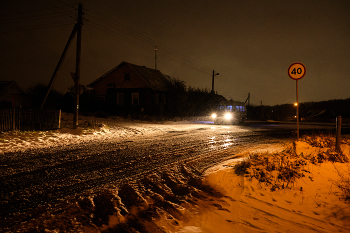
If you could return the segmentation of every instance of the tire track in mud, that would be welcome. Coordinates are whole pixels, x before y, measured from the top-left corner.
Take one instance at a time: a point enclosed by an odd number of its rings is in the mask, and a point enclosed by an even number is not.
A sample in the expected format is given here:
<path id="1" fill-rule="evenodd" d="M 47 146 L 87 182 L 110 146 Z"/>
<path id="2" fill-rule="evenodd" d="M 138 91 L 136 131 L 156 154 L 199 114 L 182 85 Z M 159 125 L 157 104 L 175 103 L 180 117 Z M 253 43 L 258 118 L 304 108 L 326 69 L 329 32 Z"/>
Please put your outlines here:
<path id="1" fill-rule="evenodd" d="M 76 147 L 63 148 L 59 150 L 44 149 L 39 151 L 21 152 L 11 161 L 11 154 L 5 154 L 5 158 L 1 162 L 9 168 L 13 167 L 19 169 L 12 173 L 6 174 L 1 173 L 0 184 L 2 188 L 0 192 L 0 218 L 10 217 L 41 205 L 45 205 L 59 199 L 78 194 L 84 191 L 99 188 L 110 183 L 117 183 L 125 179 L 135 179 L 150 172 L 170 166 L 192 162 L 200 169 L 205 168 L 220 162 L 231 156 L 221 152 L 228 148 L 239 145 L 248 145 L 253 142 L 257 142 L 263 138 L 262 134 L 251 132 L 240 132 L 232 133 L 214 132 L 206 130 L 182 132 L 171 132 L 165 135 L 160 139 L 149 138 L 112 142 L 93 143 Z M 241 148 L 237 147 L 237 154 Z"/>

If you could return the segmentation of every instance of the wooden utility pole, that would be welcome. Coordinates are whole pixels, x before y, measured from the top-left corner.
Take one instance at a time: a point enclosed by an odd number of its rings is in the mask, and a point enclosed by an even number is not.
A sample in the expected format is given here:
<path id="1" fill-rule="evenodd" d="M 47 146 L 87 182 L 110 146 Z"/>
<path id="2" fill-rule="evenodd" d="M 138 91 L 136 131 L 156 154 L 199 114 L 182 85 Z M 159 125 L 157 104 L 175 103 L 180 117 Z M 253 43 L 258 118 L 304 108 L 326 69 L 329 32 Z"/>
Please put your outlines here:
<path id="1" fill-rule="evenodd" d="M 75 80 L 74 78 L 75 84 L 75 88 L 74 109 L 73 128 L 77 128 L 78 124 L 79 106 L 80 85 L 80 73 L 81 53 L 81 37 L 83 21 L 82 20 L 83 13 L 82 8 L 82 4 L 80 3 L 78 7 L 78 20 L 76 25 L 77 27 L 77 39 L 76 58 L 76 65 Z"/>
<path id="2" fill-rule="evenodd" d="M 60 59 L 52 76 L 48 86 L 46 94 L 43 101 L 40 109 L 43 109 L 43 107 L 45 103 L 51 89 L 60 69 L 67 54 L 71 44 L 74 38 L 77 31 L 77 25 L 75 25 L 73 29 L 66 45 Z"/>
<path id="3" fill-rule="evenodd" d="M 78 18 L 77 23 L 74 27 L 68 41 L 55 70 L 50 81 L 46 95 L 41 106 L 41 110 L 42 109 L 44 105 L 48 95 L 53 85 L 55 79 L 58 73 L 67 54 L 70 46 L 75 36 L 75 34 L 77 34 L 77 38 L 76 59 L 76 71 L 74 77 L 73 77 L 75 85 L 74 111 L 73 126 L 75 129 L 78 125 L 79 100 L 80 90 L 80 74 L 81 52 L 81 36 L 83 21 L 83 8 L 81 2 L 78 7 Z"/>

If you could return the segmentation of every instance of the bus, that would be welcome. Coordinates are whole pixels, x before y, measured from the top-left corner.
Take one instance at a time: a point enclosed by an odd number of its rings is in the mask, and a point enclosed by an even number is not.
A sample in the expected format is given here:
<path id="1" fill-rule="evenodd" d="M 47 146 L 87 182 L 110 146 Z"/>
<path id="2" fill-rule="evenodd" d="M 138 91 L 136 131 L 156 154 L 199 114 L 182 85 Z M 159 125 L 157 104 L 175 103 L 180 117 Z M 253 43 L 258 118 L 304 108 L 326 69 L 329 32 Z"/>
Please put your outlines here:
<path id="1" fill-rule="evenodd" d="M 236 101 L 231 101 L 233 100 L 229 101 L 221 101 L 216 107 L 211 116 L 212 120 L 213 120 L 214 124 L 243 124 L 246 119 L 247 119 L 247 115 L 246 106 L 244 102 Z"/>

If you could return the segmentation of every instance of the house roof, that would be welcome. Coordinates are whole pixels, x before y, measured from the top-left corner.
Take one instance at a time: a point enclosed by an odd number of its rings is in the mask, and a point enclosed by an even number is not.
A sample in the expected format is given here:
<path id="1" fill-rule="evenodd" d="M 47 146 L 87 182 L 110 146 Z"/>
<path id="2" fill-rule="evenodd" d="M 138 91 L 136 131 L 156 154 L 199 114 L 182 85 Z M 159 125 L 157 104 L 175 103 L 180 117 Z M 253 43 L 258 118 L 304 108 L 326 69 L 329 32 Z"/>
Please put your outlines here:
<path id="1" fill-rule="evenodd" d="M 331 111 L 327 109 L 320 110 L 316 110 L 312 109 L 314 110 L 310 110 L 307 117 L 310 118 L 335 118 L 335 114 Z"/>
<path id="2" fill-rule="evenodd" d="M 13 81 L 0 81 L 0 91 L 5 89 L 11 86 L 11 84 L 16 83 Z"/>
<path id="3" fill-rule="evenodd" d="M 164 75 L 158 70 L 153 69 L 145 67 L 146 66 L 141 66 L 126 62 L 122 62 L 117 66 L 112 69 L 103 75 L 99 78 L 87 85 L 87 87 L 92 87 L 93 85 L 101 80 L 122 66 L 127 66 L 131 69 L 133 70 L 140 75 L 140 77 L 144 79 L 151 89 L 157 91 L 166 91 L 166 83 L 167 79 L 165 75 Z"/>
<path id="4" fill-rule="evenodd" d="M 15 81 L 0 81 L 0 93 L 4 93 L 6 89 L 10 88 L 13 85 L 15 85 L 23 94 L 23 90 L 17 85 Z"/>

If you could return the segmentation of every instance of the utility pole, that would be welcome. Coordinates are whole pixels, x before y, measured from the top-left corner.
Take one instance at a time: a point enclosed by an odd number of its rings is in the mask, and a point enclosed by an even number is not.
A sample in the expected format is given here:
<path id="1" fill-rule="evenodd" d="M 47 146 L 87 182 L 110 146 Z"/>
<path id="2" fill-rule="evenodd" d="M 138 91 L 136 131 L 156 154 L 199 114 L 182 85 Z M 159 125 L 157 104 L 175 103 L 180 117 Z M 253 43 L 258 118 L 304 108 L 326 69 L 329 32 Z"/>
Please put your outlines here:
<path id="1" fill-rule="evenodd" d="M 77 128 L 78 124 L 79 103 L 80 87 L 80 73 L 81 53 L 81 37 L 83 21 L 82 20 L 83 13 L 82 8 L 82 4 L 80 3 L 78 7 L 78 20 L 76 25 L 77 27 L 77 39 L 76 58 L 76 65 L 75 80 L 74 78 L 75 84 L 75 88 L 74 109 L 73 128 Z"/>
<path id="2" fill-rule="evenodd" d="M 61 67 L 66 56 L 77 31 L 77 25 L 75 25 L 68 40 L 63 52 L 60 59 L 52 76 L 48 86 L 47 91 L 41 106 L 40 110 L 42 110 L 47 98 L 55 80 Z"/>
<path id="3" fill-rule="evenodd" d="M 248 93 L 248 96 L 245 102 L 245 105 L 247 113 L 247 118 L 250 119 L 250 110 L 248 111 L 250 104 L 250 93 Z"/>
<path id="4" fill-rule="evenodd" d="M 78 7 L 78 20 L 73 29 L 66 45 L 60 59 L 52 76 L 48 86 L 47 91 L 40 109 L 42 109 L 45 103 L 49 93 L 53 85 L 55 79 L 60 69 L 67 54 L 71 44 L 75 36 L 76 33 L 77 35 L 77 39 L 76 60 L 76 71 L 73 77 L 75 84 L 74 113 L 73 124 L 73 128 L 76 128 L 78 125 L 78 113 L 79 105 L 80 83 L 79 85 L 80 77 L 80 71 L 81 49 L 81 34 L 83 22 L 83 8 L 81 2 Z"/>
<path id="5" fill-rule="evenodd" d="M 212 75 L 212 89 L 211 93 L 214 94 L 215 94 L 214 89 L 214 77 L 217 75 L 219 75 L 219 73 L 215 73 L 214 69 Z"/>

